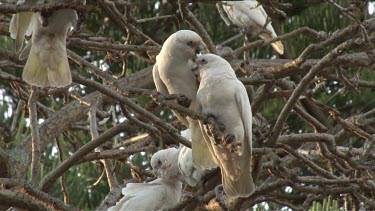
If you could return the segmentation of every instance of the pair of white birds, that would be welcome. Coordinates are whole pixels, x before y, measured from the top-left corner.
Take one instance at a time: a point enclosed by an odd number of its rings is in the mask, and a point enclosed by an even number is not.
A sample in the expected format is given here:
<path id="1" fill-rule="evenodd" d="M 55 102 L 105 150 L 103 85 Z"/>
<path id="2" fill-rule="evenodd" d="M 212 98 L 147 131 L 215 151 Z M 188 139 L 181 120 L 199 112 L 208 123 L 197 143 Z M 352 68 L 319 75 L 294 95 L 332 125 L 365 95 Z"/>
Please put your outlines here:
<path id="1" fill-rule="evenodd" d="M 22 52 L 19 57 L 23 60 L 28 57 L 26 64 L 23 71 L 22 77 L 28 84 L 40 87 L 63 87 L 71 84 L 72 80 L 71 73 L 68 61 L 66 49 L 66 39 L 68 30 L 76 25 L 78 18 L 76 11 L 72 9 L 59 9 L 49 14 L 45 14 L 29 12 L 21 12 L 13 15 L 10 25 L 9 30 L 12 38 L 16 40 L 16 53 Z M 47 3 L 78 3 L 85 4 L 85 0 L 19 0 L 16 4 L 22 4 L 33 5 Z M 29 36 L 32 35 L 31 39 L 22 51 L 25 35 Z"/>

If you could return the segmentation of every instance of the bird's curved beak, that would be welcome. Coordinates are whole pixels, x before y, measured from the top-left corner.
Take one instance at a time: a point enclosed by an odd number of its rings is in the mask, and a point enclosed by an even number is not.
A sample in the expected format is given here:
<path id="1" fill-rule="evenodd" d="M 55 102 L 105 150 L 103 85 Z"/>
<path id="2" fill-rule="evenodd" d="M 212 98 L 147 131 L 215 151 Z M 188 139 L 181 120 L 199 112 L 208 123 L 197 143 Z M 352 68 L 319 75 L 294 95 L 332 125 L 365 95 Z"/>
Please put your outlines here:
<path id="1" fill-rule="evenodd" d="M 191 70 L 195 76 L 196 80 L 199 81 L 200 81 L 199 78 L 200 78 L 199 69 L 199 62 L 197 61 L 195 61 L 193 68 Z"/>
<path id="2" fill-rule="evenodd" d="M 197 78 L 199 75 L 199 67 L 197 66 L 191 69 L 191 70 Z"/>
<path id="3" fill-rule="evenodd" d="M 158 176 L 158 171 L 155 169 L 153 169 L 153 173 L 157 178 Z"/>

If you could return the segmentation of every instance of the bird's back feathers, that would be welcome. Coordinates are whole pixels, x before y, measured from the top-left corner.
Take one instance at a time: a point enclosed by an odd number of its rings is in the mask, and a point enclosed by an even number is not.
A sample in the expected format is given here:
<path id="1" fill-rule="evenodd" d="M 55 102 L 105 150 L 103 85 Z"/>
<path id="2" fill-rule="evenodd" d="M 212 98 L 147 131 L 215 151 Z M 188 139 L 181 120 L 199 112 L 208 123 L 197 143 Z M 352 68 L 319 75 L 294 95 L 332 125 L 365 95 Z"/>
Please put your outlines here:
<path id="1" fill-rule="evenodd" d="M 181 195 L 182 184 L 179 182 L 170 182 L 163 179 L 159 178 L 149 183 L 129 183 L 124 189 L 123 187 L 122 193 L 124 196 L 116 205 L 108 209 L 108 211 L 117 211 L 140 210 L 162 210 L 166 208 L 170 207 L 178 203 Z"/>

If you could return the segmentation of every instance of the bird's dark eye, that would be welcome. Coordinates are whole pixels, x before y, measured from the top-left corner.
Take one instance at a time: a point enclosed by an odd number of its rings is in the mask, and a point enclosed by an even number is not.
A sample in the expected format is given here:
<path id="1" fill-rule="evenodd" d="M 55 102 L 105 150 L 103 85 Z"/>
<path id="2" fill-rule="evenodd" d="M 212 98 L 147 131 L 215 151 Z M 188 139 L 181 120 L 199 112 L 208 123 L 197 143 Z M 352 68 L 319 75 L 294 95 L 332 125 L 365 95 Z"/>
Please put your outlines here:
<path id="1" fill-rule="evenodd" d="M 157 165 L 162 165 L 162 161 L 160 160 L 159 159 L 157 163 L 159 164 Z"/>
<path id="2" fill-rule="evenodd" d="M 186 44 L 190 47 L 193 48 L 194 46 L 194 45 L 193 41 L 190 41 Z"/>
<path id="3" fill-rule="evenodd" d="M 201 64 L 203 65 L 209 63 L 204 59 L 202 59 Z"/>

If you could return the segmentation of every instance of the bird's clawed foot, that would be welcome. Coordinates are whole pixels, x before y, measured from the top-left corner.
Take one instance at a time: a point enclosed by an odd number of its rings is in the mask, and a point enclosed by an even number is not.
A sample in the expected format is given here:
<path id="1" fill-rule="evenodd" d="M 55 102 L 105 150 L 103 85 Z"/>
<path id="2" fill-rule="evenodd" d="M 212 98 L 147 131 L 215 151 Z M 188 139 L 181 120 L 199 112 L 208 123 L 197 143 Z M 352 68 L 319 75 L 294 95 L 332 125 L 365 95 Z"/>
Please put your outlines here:
<path id="1" fill-rule="evenodd" d="M 206 124 L 211 124 L 215 123 L 216 117 L 212 114 L 210 113 L 206 115 L 206 119 L 204 119 L 203 124 L 208 125 Z"/>
<path id="2" fill-rule="evenodd" d="M 240 27 L 236 26 L 238 25 L 233 25 L 233 24 L 229 26 L 229 30 L 233 32 L 236 32 L 237 33 L 241 31 Z"/>
<path id="3" fill-rule="evenodd" d="M 177 102 L 178 104 L 187 108 L 189 107 L 191 103 L 191 99 L 190 99 L 187 97 L 183 95 L 182 95 L 177 98 Z"/>
<path id="4" fill-rule="evenodd" d="M 222 210 L 228 210 L 228 209 L 225 203 L 224 194 L 223 186 L 221 185 L 217 185 L 219 186 L 215 187 L 214 192 L 215 190 L 215 196 L 216 200 L 220 206 L 221 206 Z"/>
<path id="5" fill-rule="evenodd" d="M 234 153 L 238 151 L 241 146 L 241 143 L 237 141 L 235 136 L 232 134 L 227 134 L 224 139 L 222 143 L 223 143 L 223 145 L 227 147 L 230 151 L 232 153 Z"/>
<path id="6" fill-rule="evenodd" d="M 205 129 L 206 130 L 208 135 L 214 138 L 215 142 L 214 144 L 217 145 L 221 143 L 223 135 L 222 134 L 225 130 L 225 125 L 217 121 L 216 117 L 212 114 L 207 114 L 207 117 L 203 122 Z"/>

